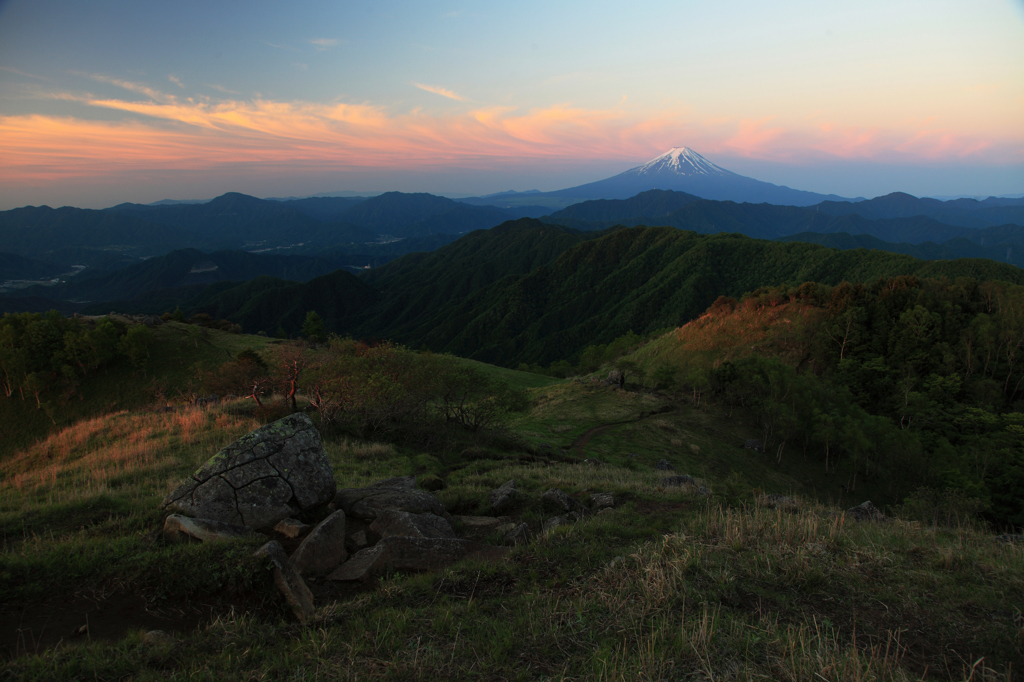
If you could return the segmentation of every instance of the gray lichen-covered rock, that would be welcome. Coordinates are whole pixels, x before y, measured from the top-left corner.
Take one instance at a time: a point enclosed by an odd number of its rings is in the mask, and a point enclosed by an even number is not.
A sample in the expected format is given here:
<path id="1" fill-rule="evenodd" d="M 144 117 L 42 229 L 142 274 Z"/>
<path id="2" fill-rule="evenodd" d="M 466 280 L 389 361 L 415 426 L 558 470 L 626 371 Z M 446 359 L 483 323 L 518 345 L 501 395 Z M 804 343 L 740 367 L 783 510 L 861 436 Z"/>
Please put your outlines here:
<path id="1" fill-rule="evenodd" d="M 429 538 L 455 538 L 456 534 L 451 525 L 446 519 L 431 513 L 415 514 L 397 510 L 385 510 L 378 514 L 369 529 L 384 538 L 394 536 L 399 536 Z"/>
<path id="2" fill-rule="evenodd" d="M 297 413 L 262 427 L 242 437 L 219 452 L 165 499 L 163 506 L 167 509 L 187 515 L 256 528 L 272 527 L 278 522 L 302 511 L 330 501 L 336 490 L 332 469 L 323 450 L 319 433 L 306 415 Z"/>
<path id="3" fill-rule="evenodd" d="M 508 481 L 498 488 L 492 491 L 488 497 L 488 504 L 494 512 L 501 514 L 514 507 L 518 499 L 518 492 L 516 489 L 515 479 Z"/>
<path id="4" fill-rule="evenodd" d="M 304 624 L 313 616 L 314 610 L 313 596 L 298 572 L 290 563 L 281 545 L 276 541 L 271 541 L 260 548 L 253 555 L 257 557 L 268 557 L 271 561 L 273 576 L 275 584 L 286 600 L 298 620 Z"/>
<path id="5" fill-rule="evenodd" d="M 542 496 L 542 502 L 548 507 L 559 511 L 568 512 L 581 508 L 580 504 L 571 498 L 560 489 L 554 488 L 545 492 Z"/>
<path id="6" fill-rule="evenodd" d="M 606 508 L 611 508 L 615 506 L 615 499 L 613 494 L 609 493 L 594 493 L 589 496 L 590 506 L 593 511 L 597 511 Z"/>
<path id="7" fill-rule="evenodd" d="M 175 514 L 171 514 L 164 520 L 163 533 L 166 538 L 173 541 L 186 540 L 190 538 L 204 542 L 217 542 L 239 540 L 245 540 L 266 537 L 247 527 L 199 518 L 190 518 Z"/>
<path id="8" fill-rule="evenodd" d="M 302 576 L 316 576 L 323 575 L 333 570 L 348 558 L 346 546 L 346 519 L 343 511 L 336 511 L 318 524 L 293 553 L 289 561 Z"/>
<path id="9" fill-rule="evenodd" d="M 446 512 L 440 501 L 429 492 L 404 486 L 400 487 L 384 487 L 379 483 L 369 487 L 338 490 L 334 500 L 335 506 L 354 518 L 369 520 L 376 519 L 381 512 L 392 509 L 416 514 L 427 513 L 443 516 Z"/>

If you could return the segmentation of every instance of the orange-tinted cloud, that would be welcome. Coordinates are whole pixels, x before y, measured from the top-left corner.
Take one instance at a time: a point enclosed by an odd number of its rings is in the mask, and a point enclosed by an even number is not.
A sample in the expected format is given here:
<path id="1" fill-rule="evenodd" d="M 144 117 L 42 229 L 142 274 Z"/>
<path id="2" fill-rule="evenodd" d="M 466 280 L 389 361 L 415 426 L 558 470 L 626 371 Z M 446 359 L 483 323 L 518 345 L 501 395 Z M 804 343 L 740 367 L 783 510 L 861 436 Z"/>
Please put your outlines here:
<path id="1" fill-rule="evenodd" d="M 232 167 L 234 173 L 274 173 L 297 167 L 329 169 L 434 167 L 447 164 L 491 169 L 505 162 L 615 160 L 642 162 L 672 146 L 686 145 L 706 154 L 742 155 L 780 160 L 836 158 L 919 160 L 974 158 L 1000 163 L 1024 161 L 1024 135 L 1019 130 L 1000 138 L 955 133 L 938 128 L 934 121 L 892 127 L 850 127 L 828 122 L 787 122 L 778 118 L 749 119 L 709 118 L 701 120 L 685 109 L 641 113 L 620 108 L 599 110 L 563 105 L 523 110 L 510 107 L 464 107 L 459 110 L 436 115 L 419 110 L 399 113 L 371 104 L 222 100 L 183 98 L 153 90 L 145 85 L 92 75 L 92 79 L 118 86 L 147 98 L 141 101 L 63 94 L 51 95 L 110 113 L 121 120 L 102 120 L 42 115 L 0 116 L 0 181 L 9 185 L 35 185 L 86 175 L 94 178 L 137 170 L 193 170 Z"/>

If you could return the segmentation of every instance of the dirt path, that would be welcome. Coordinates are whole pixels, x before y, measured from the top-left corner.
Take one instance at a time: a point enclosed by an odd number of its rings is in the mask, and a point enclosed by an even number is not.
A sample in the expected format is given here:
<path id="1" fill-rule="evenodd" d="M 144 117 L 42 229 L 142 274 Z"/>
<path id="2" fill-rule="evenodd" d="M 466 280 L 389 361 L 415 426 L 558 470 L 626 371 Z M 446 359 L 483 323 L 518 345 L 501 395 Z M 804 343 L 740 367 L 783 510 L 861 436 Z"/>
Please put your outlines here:
<path id="1" fill-rule="evenodd" d="M 580 436 L 570 447 L 570 449 L 576 449 L 580 458 L 585 458 L 584 448 L 589 442 L 593 436 L 610 428 L 642 421 L 656 415 L 663 415 L 667 413 L 675 411 L 676 407 L 672 405 L 667 405 L 662 408 L 648 412 L 642 412 L 637 418 L 621 421 L 608 423 L 596 426 L 589 429 Z"/>

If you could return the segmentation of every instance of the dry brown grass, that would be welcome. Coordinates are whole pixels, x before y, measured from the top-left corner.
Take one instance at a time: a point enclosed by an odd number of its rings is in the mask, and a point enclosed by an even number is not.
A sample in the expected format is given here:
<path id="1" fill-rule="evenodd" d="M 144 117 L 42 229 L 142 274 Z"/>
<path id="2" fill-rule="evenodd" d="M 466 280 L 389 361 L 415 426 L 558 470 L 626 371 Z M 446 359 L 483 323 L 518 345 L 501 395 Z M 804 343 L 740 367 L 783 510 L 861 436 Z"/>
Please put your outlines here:
<path id="1" fill-rule="evenodd" d="M 120 412 L 80 422 L 62 430 L 6 460 L 0 466 L 0 498 L 46 495 L 51 503 L 71 500 L 104 492 L 113 486 L 121 487 L 133 482 L 149 493 L 169 478 L 176 481 L 234 439 L 259 426 L 255 418 L 238 416 L 222 411 L 185 408 L 169 413 L 136 413 Z"/>

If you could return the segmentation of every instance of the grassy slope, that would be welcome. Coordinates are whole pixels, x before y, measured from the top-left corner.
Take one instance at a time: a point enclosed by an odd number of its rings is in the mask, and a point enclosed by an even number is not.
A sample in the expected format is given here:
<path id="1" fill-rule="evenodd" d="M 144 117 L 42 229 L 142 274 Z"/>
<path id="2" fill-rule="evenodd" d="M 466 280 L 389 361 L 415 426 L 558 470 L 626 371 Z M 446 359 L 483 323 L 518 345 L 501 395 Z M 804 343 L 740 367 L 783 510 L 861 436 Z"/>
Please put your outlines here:
<path id="1" fill-rule="evenodd" d="M 43 410 L 38 409 L 31 397 L 26 400 L 0 400 L 0 423 L 3 427 L 3 436 L 0 440 L 0 459 L 48 434 L 56 428 L 75 424 L 81 420 L 124 409 L 137 409 L 151 404 L 156 400 L 154 388 L 161 386 L 167 399 L 178 398 L 178 389 L 184 389 L 195 375 L 194 366 L 211 366 L 225 362 L 242 350 L 249 348 L 257 350 L 276 340 L 265 337 L 235 334 L 172 322 L 153 327 L 154 337 L 148 364 L 141 370 L 134 369 L 127 360 L 122 359 L 93 373 L 79 387 L 78 394 L 66 402 L 56 405 L 53 411 L 55 425 Z"/>
<path id="2" fill-rule="evenodd" d="M 216 450 L 256 424 L 244 400 L 205 411 L 184 409 L 168 414 L 121 413 L 77 424 L 0 463 L 0 524 L 5 542 L 0 564 L 0 605 L 7 623 L 83 595 L 137 594 L 159 615 L 209 604 L 217 618 L 173 632 L 173 640 L 146 644 L 139 630 L 19 656 L 7 665 L 15 679 L 94 678 L 421 679 L 675 679 L 689 676 L 744 679 L 902 679 L 967 677 L 976 659 L 975 679 L 991 679 L 1024 656 L 1020 615 L 1024 597 L 1024 553 L 969 529 L 931 529 L 896 521 L 883 525 L 857 524 L 811 502 L 814 481 L 738 446 L 750 433 L 741 414 L 696 409 L 661 396 L 617 390 L 598 382 L 561 381 L 494 368 L 488 371 L 532 386 L 533 408 L 509 426 L 537 450 L 533 458 L 482 442 L 458 451 L 428 452 L 330 435 L 325 446 L 340 486 L 358 486 L 393 475 L 439 473 L 448 485 L 438 495 L 452 513 L 481 513 L 488 490 L 514 477 L 528 500 L 514 514 L 537 531 L 546 516 L 538 496 L 552 486 L 582 500 L 592 491 L 616 493 L 617 510 L 540 535 L 498 565 L 463 564 L 435 574 L 385 576 L 368 592 L 343 593 L 313 582 L 319 609 L 313 627 L 301 628 L 289 620 L 264 572 L 248 558 L 251 545 L 168 546 L 154 533 L 162 519 L 157 504 L 172 486 Z M 715 490 L 709 501 L 689 489 L 663 488 L 653 464 L 662 457 Z M 797 514 L 734 504 L 747 500 L 753 485 L 766 492 L 793 492 L 808 500 Z"/>

